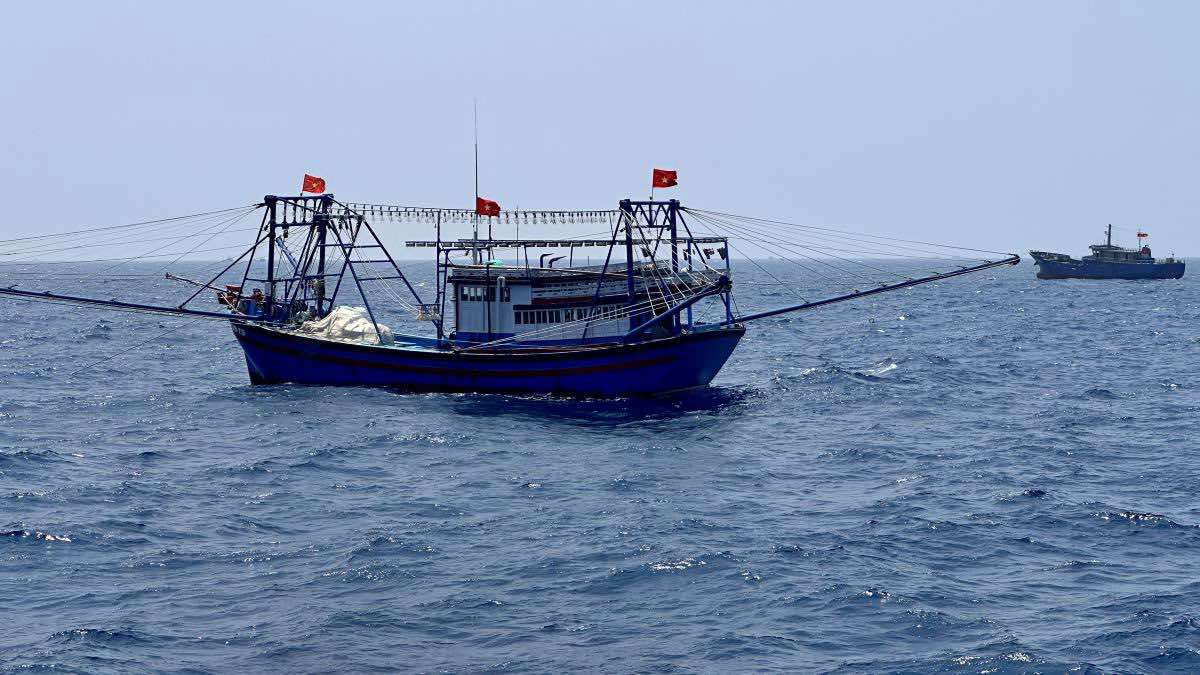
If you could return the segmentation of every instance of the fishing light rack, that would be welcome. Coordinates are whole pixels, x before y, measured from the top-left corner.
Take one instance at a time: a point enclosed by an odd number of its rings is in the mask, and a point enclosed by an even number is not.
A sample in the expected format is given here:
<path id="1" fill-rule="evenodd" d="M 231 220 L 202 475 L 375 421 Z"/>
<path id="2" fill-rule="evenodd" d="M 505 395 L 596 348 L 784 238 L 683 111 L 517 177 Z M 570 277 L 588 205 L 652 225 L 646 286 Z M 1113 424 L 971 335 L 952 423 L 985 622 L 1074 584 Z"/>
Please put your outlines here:
<path id="1" fill-rule="evenodd" d="M 604 282 L 625 277 L 631 334 L 636 334 L 660 320 L 671 319 L 671 331 L 677 335 L 683 325 L 692 326 L 692 302 L 716 293 L 712 286 L 729 276 L 728 238 L 719 236 L 694 236 L 690 229 L 678 200 L 658 201 L 622 200 L 615 211 L 579 212 L 582 222 L 594 222 L 582 216 L 614 216 L 608 219 L 611 235 L 606 238 L 494 238 L 491 234 L 492 217 L 487 217 L 488 235 L 483 237 L 442 239 L 442 224 L 455 221 L 456 214 L 448 210 L 428 209 L 427 218 L 434 225 L 436 240 L 405 240 L 406 247 L 435 249 L 436 269 L 435 281 L 436 297 L 429 313 L 444 316 L 451 269 L 474 270 L 485 285 L 490 285 L 506 267 L 494 267 L 493 255 L 497 249 L 516 249 L 518 266 L 524 251 L 524 271 L 531 279 L 540 273 L 595 276 L 597 285 L 591 303 L 598 306 Z M 672 307 L 669 299 L 661 299 L 647 307 L 637 299 L 636 284 L 638 275 L 659 276 L 658 281 L 672 289 L 676 298 L 699 290 L 702 294 L 684 306 Z M 580 248 L 607 248 L 602 270 L 574 268 L 574 250 Z M 529 253 L 530 249 L 567 249 L 568 255 L 551 259 L 547 268 L 544 254 L 535 266 L 531 266 Z M 731 318 L 732 305 L 727 282 L 722 294 L 727 318 Z M 625 248 L 626 263 L 613 262 L 613 251 Z M 455 264 L 451 259 L 455 255 L 471 256 L 471 264 Z M 724 270 L 714 270 L 706 261 L 719 257 Z M 567 268 L 553 268 L 553 262 L 567 256 Z M 646 325 L 639 327 L 649 315 L 662 313 Z M 686 317 L 685 325 L 677 316 L 684 312 Z M 439 327 L 438 341 L 445 338 Z M 560 222 L 568 222 L 567 217 L 560 217 Z M 590 323 L 585 323 L 584 336 Z"/>
<path id="2" fill-rule="evenodd" d="M 656 323 L 666 322 L 672 335 L 678 335 L 685 325 L 693 329 L 692 305 L 703 298 L 718 294 L 724 306 L 727 321 L 732 321 L 732 307 L 729 257 L 727 253 L 728 242 L 724 238 L 694 237 L 677 200 L 654 200 L 638 201 L 626 199 L 619 202 L 620 224 L 614 229 L 609 249 L 592 302 L 599 301 L 603 277 L 610 264 L 612 252 L 623 232 L 626 257 L 627 304 L 630 328 L 625 337 L 629 340 Z M 690 296 L 661 311 L 654 307 L 638 309 L 634 259 L 635 246 L 654 271 L 668 262 L 669 281 L 677 281 L 683 272 L 690 277 L 695 271 L 692 260 L 711 257 L 712 249 L 701 249 L 701 243 L 721 243 L 720 256 L 724 264 L 723 273 Z M 664 244 L 668 249 L 660 255 L 659 250 Z M 681 229 L 686 236 L 680 237 Z M 681 257 L 685 266 L 681 268 Z"/>
<path id="3" fill-rule="evenodd" d="M 441 333 L 441 314 L 429 311 L 433 305 L 424 303 L 365 217 L 326 194 L 317 196 L 264 196 L 265 210 L 257 239 L 251 247 L 201 288 L 212 288 L 222 276 L 244 259 L 245 267 L 237 296 L 244 315 L 271 323 L 324 318 L 334 307 L 349 275 L 378 334 L 379 324 L 363 284 L 378 281 L 402 281 L 412 295 L 420 318 L 432 321 Z M 288 245 L 289 236 L 298 232 L 303 236 L 299 248 L 294 252 Z M 265 266 L 260 273 L 253 265 L 261 248 L 265 250 Z M 387 265 L 387 271 L 382 274 L 361 268 L 370 265 Z M 248 296 L 245 291 L 250 284 L 263 284 Z M 198 291 L 181 304 L 180 309 L 198 295 Z"/>

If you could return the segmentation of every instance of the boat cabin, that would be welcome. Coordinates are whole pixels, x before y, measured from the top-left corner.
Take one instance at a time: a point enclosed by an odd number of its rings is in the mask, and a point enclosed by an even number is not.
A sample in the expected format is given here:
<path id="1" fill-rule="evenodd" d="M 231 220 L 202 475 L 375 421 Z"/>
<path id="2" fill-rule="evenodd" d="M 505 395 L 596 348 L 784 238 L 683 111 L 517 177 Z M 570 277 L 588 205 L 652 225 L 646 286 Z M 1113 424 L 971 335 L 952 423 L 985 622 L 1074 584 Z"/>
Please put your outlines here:
<path id="1" fill-rule="evenodd" d="M 1085 260 L 1125 263 L 1153 263 L 1154 259 L 1151 254 L 1151 250 L 1148 246 L 1144 246 L 1139 249 L 1131 249 L 1109 244 L 1094 244 L 1089 246 L 1092 254 L 1083 258 Z"/>
<path id="2" fill-rule="evenodd" d="M 447 281 L 453 299 L 454 329 L 449 338 L 457 344 L 464 344 L 505 340 L 515 343 L 535 345 L 573 344 L 618 341 L 637 324 L 636 319 L 652 317 L 714 282 L 716 274 L 682 270 L 674 274 L 662 265 L 636 264 L 632 302 L 625 263 L 614 265 L 565 268 L 528 268 L 516 265 L 466 265 L 453 267 Z M 668 322 L 651 328 L 651 333 L 670 334 L 672 326 Z"/>

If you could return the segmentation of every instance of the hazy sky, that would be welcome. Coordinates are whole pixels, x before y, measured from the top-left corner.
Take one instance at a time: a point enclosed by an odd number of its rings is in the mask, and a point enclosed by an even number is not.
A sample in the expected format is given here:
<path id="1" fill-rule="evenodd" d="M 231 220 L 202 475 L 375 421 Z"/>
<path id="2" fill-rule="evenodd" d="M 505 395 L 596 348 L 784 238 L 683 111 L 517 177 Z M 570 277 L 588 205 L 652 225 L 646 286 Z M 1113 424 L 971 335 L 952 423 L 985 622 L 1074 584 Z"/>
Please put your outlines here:
<path id="1" fill-rule="evenodd" d="M 346 200 L 467 207 L 472 199 L 471 99 L 478 98 L 482 193 L 509 208 L 610 208 L 622 197 L 644 197 L 652 166 L 678 169 L 681 185 L 671 194 L 697 207 L 1020 252 L 1034 247 L 1082 254 L 1106 223 L 1149 228 L 1158 251 L 1200 255 L 1196 188 L 1200 153 L 1199 2 L 405 2 L 205 2 L 10 3 L 5 6 L 1 179 L 8 195 L 0 236 L 118 223 L 248 203 L 267 193 L 294 193 L 305 170 L 328 178 L 330 190 Z"/>

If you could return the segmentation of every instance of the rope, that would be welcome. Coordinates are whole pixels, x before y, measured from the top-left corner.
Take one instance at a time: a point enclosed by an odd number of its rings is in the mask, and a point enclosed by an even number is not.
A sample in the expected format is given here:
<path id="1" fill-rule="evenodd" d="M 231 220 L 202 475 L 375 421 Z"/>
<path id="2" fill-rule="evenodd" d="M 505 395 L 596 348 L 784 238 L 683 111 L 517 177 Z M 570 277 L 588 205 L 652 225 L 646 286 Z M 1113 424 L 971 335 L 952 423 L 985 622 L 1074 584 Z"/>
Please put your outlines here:
<path id="1" fill-rule="evenodd" d="M 815 258 L 777 240 L 773 243 L 780 248 L 802 256 L 818 264 L 822 264 L 868 282 L 872 280 L 867 276 Z M 890 276 L 905 278 L 904 276 L 850 259 L 841 256 L 834 253 L 824 252 L 829 256 L 850 264 L 859 265 L 865 268 Z M 726 221 L 720 221 L 727 227 L 737 232 L 745 232 L 750 231 L 744 226 L 739 226 Z M 817 250 L 812 247 L 800 246 L 809 250 Z M 752 239 L 744 234 L 743 234 L 743 238 Z"/>
<path id="2" fill-rule="evenodd" d="M 228 221 L 225 227 L 211 235 L 163 266 L 156 270 L 155 275 L 160 274 L 170 267 L 178 262 L 188 255 L 194 252 L 201 246 L 209 242 L 216 237 L 230 230 L 233 225 L 239 222 L 253 211 L 247 211 Z M 247 228 L 241 228 L 233 231 L 243 231 Z M 259 228 L 248 228 L 256 231 Z"/>
<path id="3" fill-rule="evenodd" d="M 793 231 L 782 232 L 781 221 L 772 221 L 686 208 L 687 213 L 721 234 L 743 240 L 829 282 L 837 284 L 847 283 L 855 291 L 864 282 L 882 285 L 889 279 L 910 281 L 917 277 L 936 276 L 945 273 L 947 268 L 928 264 L 929 257 L 964 267 L 979 262 L 988 263 L 994 260 L 975 256 L 982 250 L 910 240 L 895 240 L 875 235 L 860 235 L 822 227 L 794 226 L 803 232 L 825 232 L 837 234 L 836 239 L 851 241 L 852 245 L 835 248 L 823 239 L 813 245 L 805 245 L 812 240 Z M 912 252 L 920 253 L 922 263 L 915 265 L 889 265 L 887 269 L 843 256 L 834 251 L 872 254 L 892 260 L 912 260 Z M 757 268 L 775 281 L 775 285 L 793 290 L 793 286 L 778 278 L 731 243 L 730 248 L 735 249 Z M 787 255 L 780 255 L 781 250 L 806 259 L 808 264 Z M 816 257 L 807 251 L 834 259 L 830 260 Z M 878 275 L 875 279 L 858 269 Z M 948 256 L 949 251 L 961 254 Z M 893 250 L 881 248 L 885 244 Z"/>
<path id="4" fill-rule="evenodd" d="M 129 258 L 122 262 L 112 264 L 99 272 L 104 273 L 122 265 L 135 261 L 162 250 L 172 244 L 198 235 L 189 235 L 141 254 L 136 255 Z M 206 233 L 230 221 L 235 222 L 243 217 L 258 207 L 254 207 L 230 219 L 216 224 L 207 228 L 198 234 Z"/>
<path id="5" fill-rule="evenodd" d="M 129 258 L 102 258 L 100 259 L 93 259 L 50 261 L 24 261 L 0 262 L 0 267 L 56 265 L 72 265 L 118 261 L 127 261 Z M 198 249 L 190 253 L 202 253 L 233 250 L 234 249 L 245 249 L 245 245 L 238 245 L 204 249 Z M 177 255 L 178 251 L 158 254 L 141 256 L 142 259 L 163 258 Z M 75 273 L 63 272 L 57 272 L 58 275 L 72 274 L 85 276 L 91 274 L 98 276 L 105 276 L 98 273 L 80 272 Z M 19 272 L 9 272 L 0 270 L 0 274 L 15 274 Z M 128 275 L 106 275 L 110 276 L 130 276 Z"/>
<path id="6" fill-rule="evenodd" d="M 248 207 L 241 206 L 168 218 L 138 222 L 129 224 L 87 228 L 73 231 L 40 235 L 36 235 L 7 239 L 0 239 L 0 244 L 74 235 L 85 233 L 115 230 L 176 221 L 205 216 L 227 213 Z M 257 204 L 251 208 L 257 208 Z"/>
<path id="7" fill-rule="evenodd" d="M 742 216 L 716 211 L 685 208 L 684 211 L 690 213 L 704 213 L 722 217 L 761 222 L 846 235 L 872 238 L 890 242 L 900 242 L 910 244 L 916 244 L 930 247 L 1006 256 L 1010 254 L 1000 251 L 978 249 L 906 239 L 885 237 L 878 235 L 852 232 L 821 226 L 807 225 L 747 216 Z"/>
<path id="8" fill-rule="evenodd" d="M 62 242 L 51 242 L 14 250 L 4 251 L 0 255 L 7 257 L 31 253 L 36 255 L 88 248 L 95 248 L 167 240 L 178 240 L 200 235 L 194 234 L 187 237 L 178 237 L 174 235 L 155 237 L 145 237 L 116 241 L 104 240 L 91 243 L 76 243 L 69 246 L 53 247 L 57 246 Z M 168 226 L 167 230 L 197 225 L 207 222 L 214 222 L 222 219 L 225 215 L 220 216 L 212 216 L 192 222 L 178 223 Z M 102 235 L 89 235 L 93 237 Z M 85 240 L 89 237 L 85 236 Z"/>

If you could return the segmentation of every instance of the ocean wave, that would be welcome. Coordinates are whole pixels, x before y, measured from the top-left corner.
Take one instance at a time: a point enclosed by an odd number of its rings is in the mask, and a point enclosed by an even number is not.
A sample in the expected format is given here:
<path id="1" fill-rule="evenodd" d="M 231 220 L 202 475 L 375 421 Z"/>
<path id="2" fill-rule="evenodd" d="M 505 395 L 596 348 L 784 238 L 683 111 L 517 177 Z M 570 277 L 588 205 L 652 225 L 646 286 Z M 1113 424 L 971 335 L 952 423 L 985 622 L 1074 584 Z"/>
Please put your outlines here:
<path id="1" fill-rule="evenodd" d="M 0 467 L 10 466 L 14 467 L 28 463 L 51 463 L 65 459 L 61 453 L 47 449 L 41 449 L 35 450 L 22 448 L 13 450 L 0 450 Z"/>
<path id="2" fill-rule="evenodd" d="M 69 543 L 73 540 L 67 535 L 56 534 L 35 530 L 10 530 L 6 531 L 0 531 L 0 537 L 16 539 L 27 539 L 36 541 L 57 542 Z"/>
<path id="3" fill-rule="evenodd" d="M 1096 517 L 1108 522 L 1122 522 L 1140 526 L 1185 529 L 1195 529 L 1200 526 L 1181 524 L 1164 515 L 1160 514 L 1127 510 L 1103 510 L 1095 513 Z"/>

